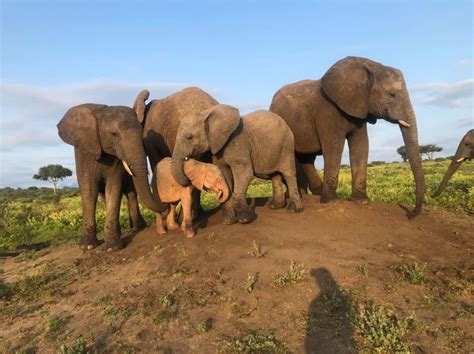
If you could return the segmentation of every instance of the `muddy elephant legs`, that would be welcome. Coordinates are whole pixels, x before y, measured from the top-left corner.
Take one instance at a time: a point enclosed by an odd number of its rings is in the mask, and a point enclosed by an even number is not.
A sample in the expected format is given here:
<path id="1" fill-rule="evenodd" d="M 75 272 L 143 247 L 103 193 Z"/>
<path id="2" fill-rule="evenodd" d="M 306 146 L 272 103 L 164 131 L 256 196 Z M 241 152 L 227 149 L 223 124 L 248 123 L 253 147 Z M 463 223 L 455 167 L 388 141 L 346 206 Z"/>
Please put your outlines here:
<path id="1" fill-rule="evenodd" d="M 352 193 L 351 198 L 357 200 L 368 200 L 367 193 L 367 172 L 368 150 L 368 139 L 366 123 L 362 126 L 354 129 L 348 137 L 348 141 L 350 160 L 352 179 Z"/>
<path id="2" fill-rule="evenodd" d="M 321 199 L 321 203 L 326 203 L 331 201 L 337 199 L 337 195 L 336 191 L 338 183 L 338 176 L 340 168 L 343 149 L 345 140 L 344 137 L 340 137 L 335 136 L 335 138 L 325 146 L 323 144 L 322 148 L 324 152 L 324 181 L 322 191 Z"/>
<path id="3" fill-rule="evenodd" d="M 105 249 L 108 251 L 114 251 L 123 248 L 122 241 L 120 237 L 120 230 L 119 217 L 122 192 L 121 188 L 117 188 L 117 186 L 121 186 L 122 175 L 118 173 L 108 177 L 105 188 L 106 200 L 106 216 L 104 230 Z"/>
<path id="4" fill-rule="evenodd" d="M 81 249 L 89 250 L 98 246 L 99 242 L 96 235 L 96 220 L 95 218 L 96 206 L 99 193 L 99 185 L 95 181 L 79 180 L 82 207 L 83 229 L 79 244 Z"/>
<path id="5" fill-rule="evenodd" d="M 318 195 L 322 195 L 322 182 L 320 177 L 315 167 L 314 163 L 316 158 L 316 154 L 296 154 L 297 165 L 297 172 L 298 186 L 300 190 L 306 188 L 306 185 L 302 185 L 306 180 L 312 194 Z M 304 174 L 304 176 L 301 176 L 301 170 Z M 302 194 L 307 194 L 306 192 Z"/>

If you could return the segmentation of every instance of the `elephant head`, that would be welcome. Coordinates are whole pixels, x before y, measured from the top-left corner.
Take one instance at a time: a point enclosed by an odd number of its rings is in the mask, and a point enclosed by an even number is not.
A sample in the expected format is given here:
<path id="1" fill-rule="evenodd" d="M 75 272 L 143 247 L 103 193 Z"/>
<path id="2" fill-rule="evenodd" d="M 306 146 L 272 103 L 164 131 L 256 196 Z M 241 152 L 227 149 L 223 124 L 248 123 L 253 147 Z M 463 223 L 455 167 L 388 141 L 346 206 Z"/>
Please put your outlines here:
<path id="1" fill-rule="evenodd" d="M 172 173 L 178 183 L 186 186 L 189 182 L 183 170 L 184 161 L 186 157 L 197 157 L 209 151 L 213 154 L 217 154 L 223 147 L 240 125 L 241 119 L 238 109 L 227 105 L 219 104 L 205 110 L 196 116 L 191 115 L 184 117 L 179 126 L 172 158 Z"/>
<path id="2" fill-rule="evenodd" d="M 470 129 L 462 139 L 459 145 L 451 163 L 447 171 L 444 176 L 442 181 L 436 192 L 432 195 L 435 197 L 439 196 L 443 192 L 452 176 L 457 170 L 464 161 L 474 159 L 474 129 Z"/>
<path id="3" fill-rule="evenodd" d="M 73 146 L 81 152 L 92 155 L 97 160 L 101 160 L 104 154 L 113 156 L 121 160 L 126 171 L 133 176 L 133 182 L 142 201 L 148 208 L 156 212 L 161 212 L 167 209 L 167 205 L 162 204 L 160 200 L 153 197 L 148 182 L 148 174 L 145 154 L 142 141 L 142 129 L 133 110 L 127 107 L 119 106 L 109 106 L 93 104 L 85 104 L 70 108 L 57 126 L 59 135 L 63 141 Z"/>
<path id="4" fill-rule="evenodd" d="M 404 78 L 401 71 L 364 58 L 354 57 L 347 57 L 335 63 L 325 74 L 321 80 L 322 94 L 335 104 L 338 109 L 355 120 L 359 119 L 374 122 L 378 117 L 393 123 L 398 123 L 402 134 L 410 164 L 415 179 L 416 193 L 416 206 L 409 216 L 415 216 L 420 213 L 423 201 L 424 191 L 424 176 L 419 151 L 416 116 L 413 110 Z"/>
<path id="5" fill-rule="evenodd" d="M 228 199 L 230 192 L 229 188 L 223 175 L 218 166 L 208 163 L 200 162 L 186 157 L 184 164 L 184 173 L 190 180 L 194 187 L 202 191 L 203 190 L 214 192 L 217 194 L 217 201 L 222 204 Z"/>

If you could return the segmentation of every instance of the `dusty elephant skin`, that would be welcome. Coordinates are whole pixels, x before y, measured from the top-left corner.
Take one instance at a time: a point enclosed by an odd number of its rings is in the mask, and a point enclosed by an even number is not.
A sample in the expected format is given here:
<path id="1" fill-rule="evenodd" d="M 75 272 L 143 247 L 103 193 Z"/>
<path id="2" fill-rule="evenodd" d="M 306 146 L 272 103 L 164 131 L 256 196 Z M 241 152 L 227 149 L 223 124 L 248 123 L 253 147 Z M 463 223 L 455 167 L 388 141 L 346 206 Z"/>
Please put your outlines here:
<path id="1" fill-rule="evenodd" d="M 196 189 L 200 191 L 205 190 L 217 193 L 217 201 L 222 204 L 229 198 L 229 189 L 221 170 L 215 165 L 201 162 L 191 159 L 185 161 L 184 166 L 185 175 L 191 180 L 191 186 L 181 186 L 174 178 L 171 171 L 172 158 L 165 158 L 158 163 L 155 173 L 157 180 L 157 191 L 162 201 L 171 204 L 167 214 L 166 225 L 169 230 L 174 230 L 180 227 L 176 222 L 176 206 L 180 200 L 182 204 L 183 219 L 181 228 L 187 237 L 193 237 L 195 234 L 192 223 L 193 190 Z M 156 213 L 156 229 L 158 234 L 162 234 L 166 233 L 162 218 L 162 214 Z"/>
<path id="2" fill-rule="evenodd" d="M 452 176 L 457 170 L 465 160 L 470 160 L 474 159 L 474 129 L 470 129 L 466 134 L 461 140 L 458 146 L 458 148 L 448 169 L 445 174 L 441 183 L 437 190 L 433 195 L 435 197 L 439 196 L 443 192 Z"/>
<path id="3" fill-rule="evenodd" d="M 83 225 L 83 232 L 80 242 L 80 247 L 84 249 L 92 249 L 98 245 L 95 214 L 98 195 L 105 192 L 106 216 L 104 235 L 106 250 L 116 250 L 122 248 L 120 236 L 119 216 L 120 204 L 122 192 L 126 193 L 129 198 L 129 209 L 135 225 L 140 225 L 143 221 L 139 215 L 136 192 L 147 207 L 156 212 L 161 212 L 168 207 L 152 196 L 148 182 L 146 160 L 141 138 L 141 128 L 132 109 L 121 106 L 109 106 L 94 104 L 85 104 L 71 108 L 58 124 L 58 133 L 63 141 L 74 146 L 77 178 L 79 183 L 82 203 Z M 133 185 L 125 175 L 125 168 L 132 175 Z"/>
<path id="4" fill-rule="evenodd" d="M 422 207 L 424 192 L 424 177 L 420 159 L 416 118 L 412 107 L 403 75 L 401 71 L 364 58 L 354 57 L 346 57 L 333 65 L 320 80 L 305 80 L 284 86 L 273 97 L 270 110 L 280 115 L 288 124 L 295 137 L 295 149 L 298 161 L 304 172 L 311 190 L 315 194 L 321 194 L 321 202 L 328 202 L 338 197 L 336 191 L 341 160 L 345 139 L 348 141 L 352 174 L 352 199 L 368 199 L 366 190 L 368 150 L 367 122 L 374 123 L 380 118 L 399 125 L 404 141 L 411 168 L 415 178 L 416 194 L 416 208 L 407 216 L 412 217 L 419 214 Z M 321 180 L 314 166 L 315 156 L 324 155 L 324 184 Z"/>
<path id="5" fill-rule="evenodd" d="M 238 109 L 225 105 L 216 105 L 195 116 L 191 115 L 182 120 L 178 131 L 175 148 L 173 152 L 173 167 L 172 171 L 177 181 L 181 183 L 186 181 L 183 165 L 185 157 L 194 157 L 210 151 L 213 156 L 213 162 L 220 167 L 233 193 L 229 200 L 223 205 L 224 216 L 223 223 L 230 224 L 237 222 L 248 223 L 254 220 L 256 216 L 252 208 L 248 206 L 245 196 L 249 184 L 254 175 L 261 178 L 271 178 L 273 186 L 273 197 L 269 207 L 276 209 L 285 207 L 286 203 L 282 187 L 282 175 L 288 186 L 290 200 L 288 210 L 294 212 L 301 212 L 303 208 L 297 189 L 294 154 L 294 138 L 287 124 L 276 114 L 262 110 L 251 113 L 241 118 Z"/>

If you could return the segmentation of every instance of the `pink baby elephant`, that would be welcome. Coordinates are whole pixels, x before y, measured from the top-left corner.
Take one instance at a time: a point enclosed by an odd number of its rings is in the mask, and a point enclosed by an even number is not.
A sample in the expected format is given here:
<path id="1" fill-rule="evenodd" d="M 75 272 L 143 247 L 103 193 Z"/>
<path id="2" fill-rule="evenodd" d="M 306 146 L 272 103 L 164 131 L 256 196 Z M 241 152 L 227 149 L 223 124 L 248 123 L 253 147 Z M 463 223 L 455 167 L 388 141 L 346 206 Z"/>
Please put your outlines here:
<path id="1" fill-rule="evenodd" d="M 175 219 L 176 213 L 176 206 L 180 200 L 182 204 L 183 220 L 181 226 L 182 230 L 188 238 L 193 237 L 195 234 L 192 223 L 192 195 L 194 189 L 209 191 L 217 193 L 217 201 L 222 204 L 228 199 L 230 193 L 229 188 L 223 175 L 217 166 L 209 163 L 200 162 L 193 159 L 189 159 L 184 162 L 184 172 L 191 182 L 191 185 L 184 187 L 177 183 L 171 172 L 171 158 L 163 158 L 156 167 L 155 175 L 157 182 L 157 190 L 162 202 L 170 204 L 166 221 L 167 229 L 174 230 L 179 227 Z M 156 229 L 159 234 L 165 234 L 166 230 L 163 224 L 163 219 L 161 213 L 156 213 Z"/>

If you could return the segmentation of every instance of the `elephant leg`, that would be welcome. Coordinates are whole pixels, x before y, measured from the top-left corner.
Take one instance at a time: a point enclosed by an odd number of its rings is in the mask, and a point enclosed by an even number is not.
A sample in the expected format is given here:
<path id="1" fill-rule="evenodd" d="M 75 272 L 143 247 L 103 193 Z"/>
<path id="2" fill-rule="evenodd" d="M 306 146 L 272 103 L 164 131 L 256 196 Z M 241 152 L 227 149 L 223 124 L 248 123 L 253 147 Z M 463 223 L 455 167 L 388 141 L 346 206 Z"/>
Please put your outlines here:
<path id="1" fill-rule="evenodd" d="M 282 161 L 281 172 L 285 180 L 288 189 L 289 197 L 289 202 L 287 210 L 291 212 L 298 213 L 304 210 L 303 204 L 298 192 L 296 173 L 295 164 L 295 159 L 293 154 L 289 154 L 287 158 Z"/>
<path id="2" fill-rule="evenodd" d="M 192 216 L 193 220 L 197 220 L 204 212 L 204 210 L 201 205 L 200 200 L 201 195 L 201 191 L 197 189 L 193 189 L 192 194 Z"/>
<path id="3" fill-rule="evenodd" d="M 369 146 L 366 123 L 359 128 L 355 128 L 348 137 L 348 141 L 350 160 L 352 179 L 352 198 L 358 200 L 368 200 L 367 193 L 367 172 L 368 150 L 368 144 Z"/>
<path id="4" fill-rule="evenodd" d="M 302 165 L 298 159 L 295 159 L 296 171 L 297 180 L 297 184 L 300 195 L 301 196 L 309 195 L 308 194 L 309 182 L 303 169 Z"/>
<path id="5" fill-rule="evenodd" d="M 195 232 L 193 228 L 192 219 L 192 209 L 193 203 L 192 199 L 193 195 L 193 187 L 187 187 L 182 189 L 181 195 L 181 199 L 183 214 L 183 218 L 181 226 L 182 231 L 185 233 L 186 237 L 190 238 L 194 236 Z"/>
<path id="6" fill-rule="evenodd" d="M 230 225 L 238 222 L 235 210 L 233 198 L 232 194 L 228 199 L 222 206 L 223 215 L 222 224 L 226 225 Z M 233 191 L 233 178 L 231 169 L 227 166 L 223 167 L 221 165 L 221 170 L 223 174 L 231 192 Z"/>
<path id="7" fill-rule="evenodd" d="M 235 183 L 233 196 L 236 214 L 239 222 L 242 223 L 249 223 L 256 219 L 256 215 L 252 208 L 247 204 L 246 195 L 247 189 L 250 182 L 253 177 L 253 170 L 250 163 L 236 163 L 232 168 L 232 172 L 233 178 Z"/>
<path id="8" fill-rule="evenodd" d="M 107 177 L 106 188 L 106 213 L 104 233 L 105 247 L 106 251 L 114 251 L 123 248 L 122 241 L 120 237 L 120 226 L 119 221 L 120 205 L 122 193 L 122 174 L 115 171 L 112 175 Z"/>
<path id="9" fill-rule="evenodd" d="M 312 194 L 317 195 L 322 195 L 322 182 L 320 177 L 314 165 L 316 157 L 316 154 L 298 154 L 298 160 L 301 165 L 304 174 L 308 182 L 310 190 L 311 190 Z"/>
<path id="10" fill-rule="evenodd" d="M 283 190 L 283 186 L 282 177 L 280 174 L 275 174 L 272 178 L 272 184 L 273 194 L 271 200 L 270 198 L 269 207 L 271 209 L 281 209 L 285 207 L 286 205 L 285 194 Z"/>
<path id="11" fill-rule="evenodd" d="M 156 231 L 159 235 L 165 234 L 166 233 L 166 229 L 164 226 L 163 221 L 163 217 L 162 213 L 155 213 L 155 217 L 156 221 L 155 223 Z M 170 212 L 168 215 L 169 216 Z"/>
<path id="12" fill-rule="evenodd" d="M 130 226 L 134 232 L 139 230 L 146 228 L 147 225 L 140 212 L 137 194 L 135 188 L 128 188 L 125 193 L 127 200 L 129 214 Z"/>
<path id="13" fill-rule="evenodd" d="M 321 203 L 326 203 L 331 201 L 337 199 L 337 194 L 336 192 L 338 184 L 338 178 L 341 162 L 342 154 L 344 146 L 345 141 L 344 136 L 334 136 L 330 143 L 327 143 L 326 146 L 322 146 L 324 152 L 324 181 L 322 191 L 321 200 L 320 198 Z"/>
<path id="14" fill-rule="evenodd" d="M 82 208 L 83 229 L 79 244 L 81 249 L 88 250 L 92 249 L 98 246 L 99 242 L 96 235 L 96 219 L 95 217 L 97 201 L 99 193 L 99 187 L 97 182 L 89 180 L 89 179 L 81 181 L 81 178 L 78 174 L 80 189 Z"/>
<path id="15" fill-rule="evenodd" d="M 166 221 L 167 221 L 167 226 L 168 230 L 175 230 L 179 228 L 179 225 L 176 221 L 176 210 L 177 204 L 172 204 L 171 203 L 170 208 Z"/>

